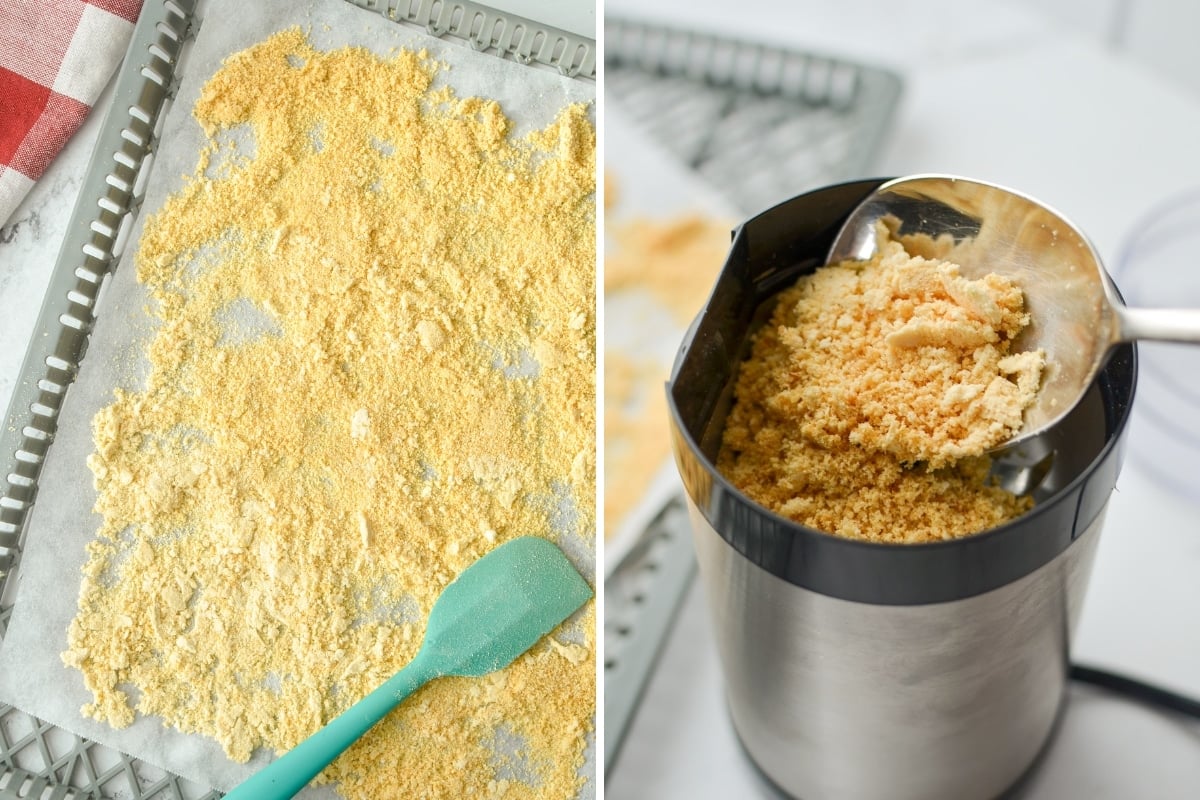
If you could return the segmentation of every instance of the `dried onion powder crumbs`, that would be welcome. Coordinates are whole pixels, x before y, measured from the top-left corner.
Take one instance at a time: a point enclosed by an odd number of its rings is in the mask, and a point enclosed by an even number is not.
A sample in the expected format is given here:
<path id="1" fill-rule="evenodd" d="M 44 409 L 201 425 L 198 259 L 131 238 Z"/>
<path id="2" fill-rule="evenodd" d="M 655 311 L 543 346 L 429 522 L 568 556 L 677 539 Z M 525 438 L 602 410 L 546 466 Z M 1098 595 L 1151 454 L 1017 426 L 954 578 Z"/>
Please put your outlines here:
<path id="1" fill-rule="evenodd" d="M 239 762 L 261 747 L 288 750 L 405 665 L 415 655 L 432 602 L 455 576 L 492 547 L 531 532 L 590 549 L 595 530 L 595 132 L 584 106 L 568 105 L 551 125 L 519 141 L 498 103 L 431 87 L 436 67 L 425 54 L 401 50 L 384 60 L 359 47 L 320 52 L 292 28 L 229 58 L 205 86 L 193 112 L 209 138 L 195 173 L 144 225 L 136 273 L 152 295 L 158 328 L 148 346 L 150 373 L 142 390 L 120 392 L 94 419 L 93 471 L 103 523 L 91 545 L 64 661 L 79 669 L 94 700 L 83 713 L 118 727 L 131 723 L 136 709 L 182 731 L 215 738 Z M 506 669 L 481 679 L 439 679 L 411 698 L 323 773 L 347 798 L 566 798 L 577 794 L 595 707 L 594 609 L 590 606 Z"/>

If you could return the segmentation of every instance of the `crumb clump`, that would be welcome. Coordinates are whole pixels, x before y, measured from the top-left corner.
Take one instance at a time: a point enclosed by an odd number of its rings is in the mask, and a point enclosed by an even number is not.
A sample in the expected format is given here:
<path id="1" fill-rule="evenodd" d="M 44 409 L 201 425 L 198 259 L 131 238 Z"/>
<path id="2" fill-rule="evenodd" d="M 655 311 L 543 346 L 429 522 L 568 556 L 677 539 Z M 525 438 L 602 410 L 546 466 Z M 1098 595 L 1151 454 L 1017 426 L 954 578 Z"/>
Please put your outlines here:
<path id="1" fill-rule="evenodd" d="M 912 254 L 881 224 L 877 254 L 868 262 L 847 262 L 823 267 L 780 294 L 771 320 L 755 337 L 750 358 L 741 366 L 717 468 L 757 503 L 811 527 L 852 538 L 909 542 L 953 538 L 993 527 L 1025 512 L 1033 502 L 988 484 L 989 459 L 983 454 L 1019 429 L 1024 409 L 1034 401 L 1044 363 L 1042 351 L 1011 353 L 1012 341 L 1029 322 L 1020 287 L 996 274 L 969 281 L 954 263 Z"/>
<path id="2" fill-rule="evenodd" d="M 206 85 L 193 112 L 210 139 L 194 175 L 145 225 L 136 264 L 160 326 L 148 345 L 149 374 L 143 390 L 122 392 L 92 420 L 96 452 L 89 459 L 103 522 L 91 545 L 64 662 L 79 669 L 94 699 L 83 713 L 118 727 L 132 723 L 135 709 L 179 730 L 216 738 L 233 760 L 244 761 L 258 748 L 288 750 L 396 672 L 416 654 L 433 601 L 456 575 L 497 544 L 527 533 L 559 534 L 590 548 L 595 529 L 595 132 L 584 106 L 567 106 L 549 127 L 516 141 L 498 103 L 431 87 L 436 68 L 424 54 L 402 51 L 383 61 L 360 47 L 319 52 L 294 28 L 229 58 Z M 493 797 L 563 799 L 577 794 L 595 707 L 595 610 L 590 606 L 503 671 L 478 679 L 440 678 L 413 696 L 322 773 L 347 798 Z M 254 155 L 228 151 L 228 132 L 249 129 Z M 238 307 L 271 323 L 238 331 Z"/>

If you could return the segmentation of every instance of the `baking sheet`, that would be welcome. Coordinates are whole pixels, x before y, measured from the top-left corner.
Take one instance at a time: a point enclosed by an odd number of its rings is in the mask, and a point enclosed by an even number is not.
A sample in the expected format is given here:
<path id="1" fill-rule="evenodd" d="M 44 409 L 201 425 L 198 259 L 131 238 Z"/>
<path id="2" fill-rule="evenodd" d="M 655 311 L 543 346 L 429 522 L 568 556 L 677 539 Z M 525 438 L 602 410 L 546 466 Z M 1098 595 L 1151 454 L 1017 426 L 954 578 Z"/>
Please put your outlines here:
<path id="1" fill-rule="evenodd" d="M 605 171 L 616 201 L 607 212 L 608 223 L 640 219 L 664 221 L 693 214 L 729 222 L 731 230 L 739 216 L 729 201 L 715 193 L 706 183 L 642 131 L 615 100 L 606 102 L 604 127 Z M 668 308 L 643 289 L 624 289 L 605 295 L 605 353 L 613 352 L 636 361 L 651 359 L 658 363 L 664 383 L 685 331 Z M 605 542 L 604 559 L 605 574 L 609 573 L 634 544 L 670 498 L 683 490 L 673 459 L 666 457 L 639 502 L 620 519 L 610 521 L 610 531 Z M 653 386 L 639 387 L 647 402 L 663 403 L 662 382 L 655 381 Z M 665 447 L 669 431 L 660 432 Z"/>
<path id="2" fill-rule="evenodd" d="M 247 765 L 230 762 L 216 741 L 165 728 L 159 719 L 141 715 L 126 729 L 118 730 L 81 716 L 78 709 L 91 700 L 79 673 L 62 665 L 59 654 L 67 648 L 66 631 L 75 614 L 80 570 L 100 519 L 90 511 L 96 498 L 86 460 L 93 448 L 89 423 L 96 412 L 110 402 L 114 387 L 138 388 L 145 372 L 143 349 L 153 326 L 144 309 L 148 300 L 129 263 L 120 266 L 102 291 L 96 328 L 77 380 L 65 399 L 57 435 L 41 476 L 39 498 L 31 513 L 26 549 L 17 576 L 16 609 L 0 650 L 0 699 L 48 722 L 200 783 L 226 791 L 269 762 L 270 755 L 260 749 Z M 549 124 L 566 103 L 594 101 L 595 86 L 510 62 L 425 35 L 338 0 L 271 0 L 249 4 L 234 0 L 213 0 L 200 7 L 201 22 L 196 41 L 183 63 L 180 90 L 168 116 L 144 207 L 155 210 L 194 168 L 204 136 L 190 114 L 201 87 L 225 57 L 292 25 L 307 28 L 314 46 L 324 49 L 350 44 L 363 46 L 384 57 L 394 48 L 424 49 L 450 68 L 439 73 L 434 86 L 450 84 L 460 96 L 480 95 L 497 100 L 515 125 L 514 137 Z M 331 789 L 308 788 L 302 797 L 334 797 Z M 132 242 L 140 236 L 141 221 L 134 226 Z M 132 247 L 122 261 L 131 261 Z"/>

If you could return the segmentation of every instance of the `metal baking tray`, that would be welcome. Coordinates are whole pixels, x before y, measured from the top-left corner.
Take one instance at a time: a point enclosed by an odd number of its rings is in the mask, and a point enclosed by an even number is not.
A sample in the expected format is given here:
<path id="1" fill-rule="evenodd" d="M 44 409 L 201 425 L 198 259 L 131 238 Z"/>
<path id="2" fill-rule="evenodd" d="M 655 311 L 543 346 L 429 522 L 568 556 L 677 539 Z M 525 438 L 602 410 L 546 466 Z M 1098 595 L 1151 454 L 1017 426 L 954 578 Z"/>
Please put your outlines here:
<path id="1" fill-rule="evenodd" d="M 865 175 L 889 126 L 901 89 L 901 79 L 891 71 L 828 55 L 795 50 L 662 25 L 606 17 L 604 48 L 605 100 L 621 108 L 637 124 L 749 216 L 817 186 Z"/>
<path id="2" fill-rule="evenodd" d="M 58 413 L 85 354 L 106 279 L 119 262 L 134 218 L 140 209 L 166 109 L 178 86 L 178 72 L 203 17 L 202 0 L 147 0 L 140 14 L 88 167 L 0 433 L 0 596 L 0 640 L 8 628 L 29 512 L 36 499 L 40 472 L 57 430 Z M 0 704 L 0 800 L 121 797 L 133 800 L 209 800 L 221 794 L 55 727 L 6 704 Z M 534 67 L 554 69 L 571 78 L 595 80 L 597 50 L 593 40 L 465 0 L 346 0 L 402 24 L 421 28 L 432 36 Z"/>
<path id="3" fill-rule="evenodd" d="M 605 103 L 619 108 L 651 138 L 695 172 L 748 217 L 809 189 L 867 175 L 889 126 L 901 92 L 901 80 L 893 72 L 839 58 L 655 24 L 606 17 L 604 48 Z M 642 502 L 659 506 L 639 509 L 639 518 L 650 520 L 617 564 L 606 570 L 604 624 L 605 773 L 614 768 L 624 737 L 695 570 L 688 519 L 681 497 L 664 500 L 649 494 Z M 610 150 L 607 158 L 621 157 Z"/>

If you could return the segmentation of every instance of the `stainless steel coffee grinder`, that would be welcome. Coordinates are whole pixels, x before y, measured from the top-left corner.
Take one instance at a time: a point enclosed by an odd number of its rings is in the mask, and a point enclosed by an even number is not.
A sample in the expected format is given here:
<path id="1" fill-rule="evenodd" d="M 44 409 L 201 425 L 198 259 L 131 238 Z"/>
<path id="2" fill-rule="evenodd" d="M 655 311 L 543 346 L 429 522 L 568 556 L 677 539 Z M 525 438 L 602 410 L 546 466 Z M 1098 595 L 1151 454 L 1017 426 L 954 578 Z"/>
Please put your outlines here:
<path id="1" fill-rule="evenodd" d="M 1000 796 L 1029 771 L 1052 736 L 1064 699 L 1070 648 L 1107 504 L 1118 474 L 1136 375 L 1135 348 L 1129 344 L 1117 348 L 1081 403 L 1066 419 L 1030 444 L 1031 461 L 1053 464 L 1034 492 L 1036 508 L 1000 528 L 952 541 L 910 545 L 877 544 L 831 536 L 784 519 L 758 506 L 729 484 L 714 466 L 739 364 L 747 354 L 750 336 L 769 314 L 774 295 L 822 263 L 843 219 L 881 180 L 831 186 L 791 199 L 749 220 L 736 230 L 728 259 L 708 303 L 682 344 L 668 388 L 674 450 L 688 498 L 700 571 L 722 662 L 731 720 L 747 754 L 766 779 L 787 796 L 809 800 L 962 800 Z"/>

